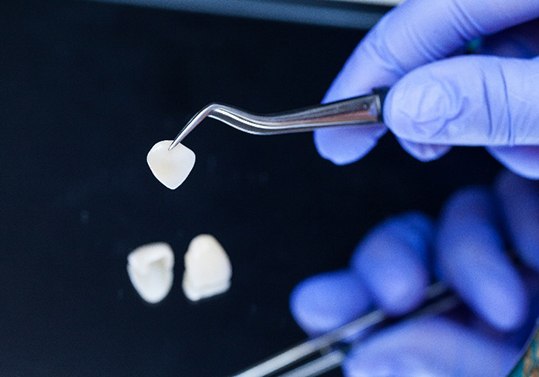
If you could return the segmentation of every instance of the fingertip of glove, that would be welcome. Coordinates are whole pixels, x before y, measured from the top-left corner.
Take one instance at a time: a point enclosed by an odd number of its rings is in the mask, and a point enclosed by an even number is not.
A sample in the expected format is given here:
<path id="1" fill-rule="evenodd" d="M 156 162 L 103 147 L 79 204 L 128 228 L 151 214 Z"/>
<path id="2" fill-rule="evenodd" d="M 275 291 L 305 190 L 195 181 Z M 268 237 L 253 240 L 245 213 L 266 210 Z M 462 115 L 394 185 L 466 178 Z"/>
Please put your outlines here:
<path id="1" fill-rule="evenodd" d="M 316 335 L 333 329 L 357 317 L 367 310 L 370 304 L 369 296 L 358 277 L 349 270 L 340 270 L 322 274 L 306 279 L 295 287 L 290 297 L 290 306 L 291 312 L 297 323 L 310 335 Z"/>
<path id="2" fill-rule="evenodd" d="M 484 302 L 483 307 L 485 308 L 484 317 L 496 328 L 502 331 L 512 331 L 518 329 L 526 321 L 528 313 L 528 298 L 524 287 L 514 283 L 512 284 L 505 284 L 504 287 L 497 289 L 494 283 L 488 293 L 488 302 Z"/>
<path id="3" fill-rule="evenodd" d="M 434 140 L 439 143 L 450 137 L 451 130 L 443 131 L 446 127 L 449 120 L 453 119 L 462 111 L 458 93 L 447 79 L 443 80 L 437 79 L 431 66 L 426 66 L 410 73 L 397 82 L 389 92 L 384 105 L 384 122 L 398 137 L 418 143 L 428 143 Z M 420 158 L 428 158 L 429 154 L 418 154 Z"/>
<path id="4" fill-rule="evenodd" d="M 380 306 L 387 312 L 393 315 L 398 315 L 406 313 L 419 305 L 424 299 L 428 281 L 428 277 L 424 269 L 416 268 L 409 268 L 405 278 L 399 278 L 399 276 L 395 275 L 390 289 L 386 292 L 377 296 Z"/>
<path id="5" fill-rule="evenodd" d="M 387 220 L 375 228 L 357 247 L 351 261 L 351 266 L 359 275 L 376 302 L 386 311 L 393 314 L 399 314 L 410 310 L 422 301 L 428 281 L 428 274 L 425 264 L 427 255 L 427 251 L 432 239 L 433 228 L 431 220 L 422 213 L 414 212 L 409 212 Z"/>
<path id="6" fill-rule="evenodd" d="M 404 150 L 418 160 L 422 162 L 429 162 L 437 159 L 443 156 L 449 151 L 451 147 L 447 145 L 427 144 L 420 143 L 416 143 L 398 138 L 399 143 Z"/>
<path id="7" fill-rule="evenodd" d="M 442 212 L 440 225 L 436 238 L 436 261 L 441 274 L 450 283 L 473 310 L 494 327 L 503 331 L 511 330 L 522 324 L 527 314 L 527 295 L 521 278 L 505 253 L 505 247 L 497 226 L 497 206 L 491 191 L 483 187 L 468 187 L 457 192 L 448 200 Z"/>
<path id="8" fill-rule="evenodd" d="M 523 282 L 517 272 L 509 266 L 493 266 L 492 263 L 485 263 L 491 267 L 477 268 L 467 276 L 462 276 L 463 280 L 468 282 L 464 289 L 461 285 L 460 289 L 463 296 L 472 309 L 492 326 L 500 331 L 506 332 L 518 329 L 526 320 L 528 315 L 529 301 L 528 295 Z M 476 276 L 470 276 L 474 272 Z"/>
<path id="9" fill-rule="evenodd" d="M 509 147 L 500 146 L 496 147 L 488 147 L 487 149 L 492 156 L 516 175 L 529 179 L 535 180 L 539 180 L 539 147 L 535 146 L 525 146 Z"/>
<path id="10" fill-rule="evenodd" d="M 339 166 L 350 164 L 357 161 L 366 155 L 376 144 L 378 139 L 385 133 L 386 129 L 382 126 L 375 128 L 349 127 L 344 128 L 332 128 L 317 130 L 314 133 L 314 141 L 316 149 L 321 156 Z"/>
<path id="11" fill-rule="evenodd" d="M 524 178 L 509 171 L 504 171 L 498 176 L 495 186 L 497 194 L 500 200 L 508 235 L 512 242 L 514 252 L 518 255 L 525 264 L 539 272 L 539 233 L 537 230 L 539 227 L 539 186 L 538 182 L 531 181 Z"/>

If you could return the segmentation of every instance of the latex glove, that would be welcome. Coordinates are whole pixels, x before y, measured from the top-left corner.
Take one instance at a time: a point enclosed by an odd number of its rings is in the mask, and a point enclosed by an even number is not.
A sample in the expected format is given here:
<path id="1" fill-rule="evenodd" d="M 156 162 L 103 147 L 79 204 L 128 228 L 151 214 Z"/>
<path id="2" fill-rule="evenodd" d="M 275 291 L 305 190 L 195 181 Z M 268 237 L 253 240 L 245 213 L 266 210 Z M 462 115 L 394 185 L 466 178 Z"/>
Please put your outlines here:
<path id="1" fill-rule="evenodd" d="M 493 188 L 473 187 L 464 189 L 454 194 L 447 202 L 436 225 L 429 218 L 419 213 L 410 213 L 391 218 L 376 227 L 360 242 L 353 255 L 349 267 L 340 271 L 327 273 L 307 279 L 296 287 L 291 296 L 291 312 L 299 324 L 312 336 L 339 326 L 377 307 L 393 314 L 404 313 L 418 306 L 422 301 L 430 279 L 435 278 L 446 281 L 476 315 L 459 322 L 440 317 L 413 321 L 397 325 L 374 335 L 356 345 L 344 364 L 344 371 L 347 376 L 500 376 L 508 372 L 524 339 L 515 337 L 513 332 L 524 329 L 535 313 L 531 308 L 529 295 L 532 290 L 506 253 L 505 244 L 512 245 L 512 249 L 532 271 L 539 271 L 539 183 L 525 180 L 506 171 L 498 180 Z"/>
<path id="2" fill-rule="evenodd" d="M 367 35 L 354 51 L 324 98 L 327 102 L 362 94 L 380 86 L 393 86 L 387 97 L 384 112 L 385 123 L 399 138 L 401 145 L 416 158 L 425 161 L 441 157 L 453 145 L 487 146 L 491 154 L 517 174 L 539 179 L 539 59 L 531 59 L 539 53 L 538 22 L 507 29 L 539 17 L 539 2 L 535 0 L 494 1 L 490 0 L 408 0 L 386 15 Z M 315 132 L 315 145 L 321 155 L 339 165 L 354 162 L 370 151 L 386 130 L 384 126 L 368 130 L 360 128 L 325 129 Z M 482 36 L 488 36 L 483 51 L 513 58 L 474 56 L 447 57 L 456 55 L 468 42 Z"/>

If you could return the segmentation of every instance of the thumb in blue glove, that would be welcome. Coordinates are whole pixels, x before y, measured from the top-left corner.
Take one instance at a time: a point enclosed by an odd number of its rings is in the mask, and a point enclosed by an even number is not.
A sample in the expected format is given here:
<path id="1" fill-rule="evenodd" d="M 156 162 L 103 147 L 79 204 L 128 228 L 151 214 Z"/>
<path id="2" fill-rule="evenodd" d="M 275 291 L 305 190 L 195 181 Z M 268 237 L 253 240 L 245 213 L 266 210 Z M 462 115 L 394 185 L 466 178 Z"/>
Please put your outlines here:
<path id="1" fill-rule="evenodd" d="M 387 124 L 398 137 L 416 143 L 430 143 L 440 145 L 461 145 L 488 146 L 495 156 L 519 174 L 531 178 L 539 178 L 539 138 L 539 105 L 539 60 L 529 60 L 506 58 L 469 56 L 447 59 L 418 68 L 399 81 L 389 93 L 384 114 Z M 517 164 L 512 164 L 513 159 L 501 150 L 495 148 L 501 146 L 525 146 L 529 158 L 520 158 Z"/>

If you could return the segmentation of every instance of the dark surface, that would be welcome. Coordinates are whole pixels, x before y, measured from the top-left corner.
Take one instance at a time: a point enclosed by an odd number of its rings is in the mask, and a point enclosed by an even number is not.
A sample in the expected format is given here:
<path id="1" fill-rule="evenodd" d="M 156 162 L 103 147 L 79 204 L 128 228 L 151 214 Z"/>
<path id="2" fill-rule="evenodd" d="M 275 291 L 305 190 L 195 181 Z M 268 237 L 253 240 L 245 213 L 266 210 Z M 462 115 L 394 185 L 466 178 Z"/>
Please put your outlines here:
<path id="1" fill-rule="evenodd" d="M 288 294 L 295 284 L 311 274 L 344 266 L 357 240 L 378 221 L 400 211 L 419 209 L 434 215 L 447 195 L 462 184 L 490 182 L 499 167 L 480 149 L 458 149 L 436 163 L 421 164 L 404 153 L 391 136 L 360 163 L 339 168 L 318 157 L 308 134 L 265 138 L 242 134 L 210 120 L 184 142 L 196 152 L 198 161 L 189 179 L 177 191 L 169 191 L 157 182 L 145 164 L 146 153 L 156 141 L 172 137 L 193 113 L 210 101 L 221 101 L 259 112 L 284 110 L 317 102 L 361 34 L 355 31 L 270 23 L 80 2 L 5 1 L 0 4 L 1 66 L 0 75 L 0 241 L 0 376 L 219 376 L 229 374 L 304 338 L 288 312 Z M 235 270 L 231 290 L 223 296 L 191 305 L 181 292 L 182 258 L 190 239 L 200 233 L 214 233 L 229 253 Z M 176 252 L 175 285 L 164 303 L 153 307 L 144 304 L 130 285 L 125 268 L 127 254 L 135 247 L 151 241 L 168 241 Z"/>

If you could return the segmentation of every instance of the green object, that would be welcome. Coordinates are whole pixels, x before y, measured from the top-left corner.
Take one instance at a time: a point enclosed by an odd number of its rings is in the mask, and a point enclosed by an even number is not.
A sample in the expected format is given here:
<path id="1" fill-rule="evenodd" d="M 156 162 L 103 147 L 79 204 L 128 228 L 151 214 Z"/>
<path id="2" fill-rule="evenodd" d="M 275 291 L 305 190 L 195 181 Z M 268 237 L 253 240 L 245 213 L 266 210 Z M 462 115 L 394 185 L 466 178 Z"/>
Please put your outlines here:
<path id="1" fill-rule="evenodd" d="M 510 373 L 508 377 L 517 377 L 528 376 L 532 377 L 539 376 L 539 321 L 536 326 L 532 337 L 520 360 Z"/>
<path id="2" fill-rule="evenodd" d="M 482 38 L 478 37 L 480 38 L 476 38 L 468 42 L 466 46 L 466 52 L 469 54 L 473 54 L 477 52 L 480 48 L 482 44 Z"/>

